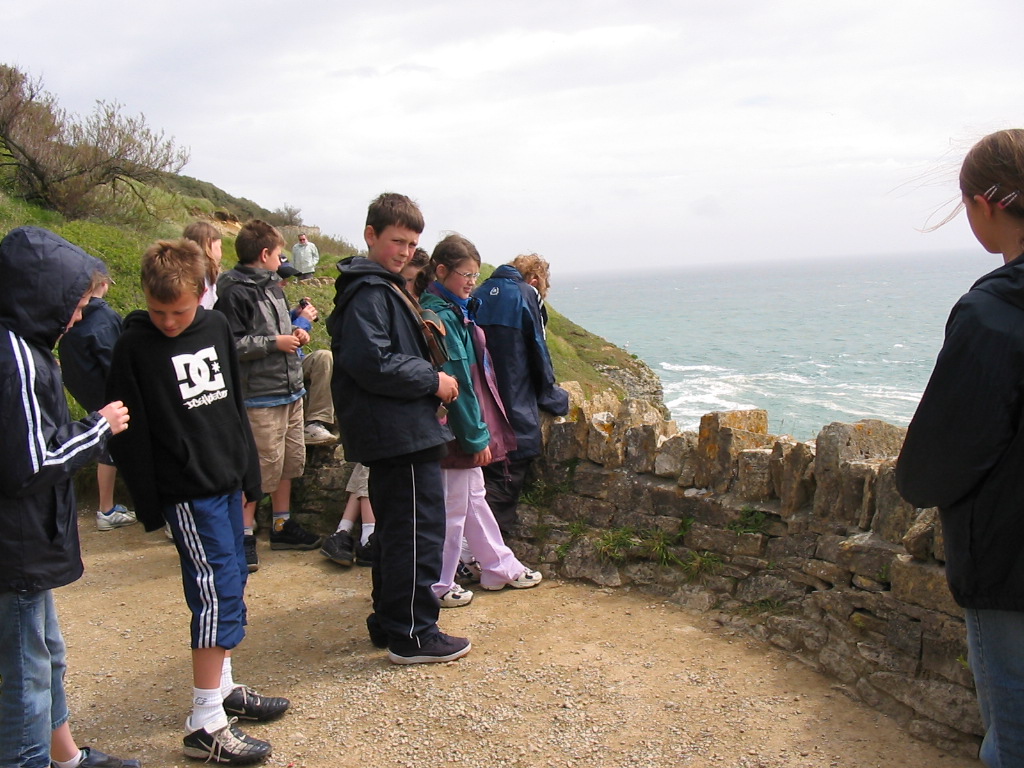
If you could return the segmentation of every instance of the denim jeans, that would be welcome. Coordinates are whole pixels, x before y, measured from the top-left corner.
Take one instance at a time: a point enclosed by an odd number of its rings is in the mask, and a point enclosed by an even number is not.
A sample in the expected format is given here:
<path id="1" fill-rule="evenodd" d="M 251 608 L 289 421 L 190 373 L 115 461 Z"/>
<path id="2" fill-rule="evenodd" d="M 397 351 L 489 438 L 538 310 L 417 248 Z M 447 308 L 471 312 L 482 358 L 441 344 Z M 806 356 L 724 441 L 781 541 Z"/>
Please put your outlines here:
<path id="1" fill-rule="evenodd" d="M 65 646 L 59 627 L 52 590 L 33 593 L 0 593 L 0 717 L 0 768 L 49 768 L 51 731 L 67 721 L 69 715 L 64 692 Z"/>
<path id="2" fill-rule="evenodd" d="M 965 609 L 970 665 L 975 681 L 983 724 L 986 730 L 980 753 L 980 760 L 990 768 L 1016 768 L 1024 765 L 1024 612 Z"/>

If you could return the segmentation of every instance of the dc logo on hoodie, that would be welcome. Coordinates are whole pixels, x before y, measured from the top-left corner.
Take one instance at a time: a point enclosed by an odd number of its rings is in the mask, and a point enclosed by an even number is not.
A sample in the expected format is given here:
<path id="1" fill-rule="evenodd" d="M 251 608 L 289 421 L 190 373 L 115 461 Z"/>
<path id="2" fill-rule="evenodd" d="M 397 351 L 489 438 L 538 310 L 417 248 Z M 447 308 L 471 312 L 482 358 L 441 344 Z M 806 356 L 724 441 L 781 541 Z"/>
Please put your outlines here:
<path id="1" fill-rule="evenodd" d="M 185 405 L 190 409 L 206 405 L 227 397 L 228 392 L 224 385 L 224 379 L 214 346 L 210 346 L 192 354 L 180 354 L 171 358 L 178 381 L 180 392 Z"/>

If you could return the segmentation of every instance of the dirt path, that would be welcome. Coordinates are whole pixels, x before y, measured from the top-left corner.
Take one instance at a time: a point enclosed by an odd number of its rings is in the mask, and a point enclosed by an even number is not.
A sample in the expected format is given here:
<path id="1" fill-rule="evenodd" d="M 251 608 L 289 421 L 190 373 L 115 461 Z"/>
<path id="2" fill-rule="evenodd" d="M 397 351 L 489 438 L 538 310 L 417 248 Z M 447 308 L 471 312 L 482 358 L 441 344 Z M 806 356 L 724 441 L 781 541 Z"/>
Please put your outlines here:
<path id="1" fill-rule="evenodd" d="M 369 608 L 369 569 L 337 567 L 316 553 L 271 552 L 261 537 L 262 568 L 248 582 L 249 634 L 235 656 L 236 679 L 267 693 L 291 697 L 293 709 L 279 722 L 245 726 L 252 734 L 274 743 L 270 765 L 317 768 L 407 766 L 549 767 L 731 766 L 749 768 L 821 766 L 926 768 L 979 766 L 911 739 L 888 718 L 848 699 L 828 681 L 774 650 L 706 624 L 700 617 L 637 594 L 551 580 L 531 591 L 478 592 L 471 606 L 442 611 L 442 629 L 472 638 L 474 649 L 464 660 L 444 665 L 396 667 L 368 643 L 363 622 Z M 190 690 L 187 621 L 175 552 L 162 533 L 144 534 L 139 526 L 98 534 L 91 515 L 80 520 L 87 576 L 56 594 L 69 651 L 68 685 L 73 729 L 79 740 L 115 754 L 139 756 L 147 767 L 197 765 L 179 752 Z"/>

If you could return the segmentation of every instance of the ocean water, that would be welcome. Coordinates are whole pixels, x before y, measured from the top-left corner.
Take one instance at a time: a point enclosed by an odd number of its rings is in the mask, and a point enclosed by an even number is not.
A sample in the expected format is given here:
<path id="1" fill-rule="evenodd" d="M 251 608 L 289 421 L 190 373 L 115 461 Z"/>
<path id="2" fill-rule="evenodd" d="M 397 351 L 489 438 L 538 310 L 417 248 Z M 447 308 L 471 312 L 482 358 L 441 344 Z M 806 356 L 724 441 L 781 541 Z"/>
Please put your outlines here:
<path id="1" fill-rule="evenodd" d="M 756 407 L 768 410 L 770 432 L 810 440 L 829 422 L 877 418 L 900 426 L 909 423 L 941 346 L 945 321 L 954 302 L 982 275 L 1000 265 L 1000 259 L 977 251 L 913 256 L 832 259 L 804 262 L 705 265 L 666 271 L 648 271 L 627 265 L 620 273 L 554 276 L 548 303 L 574 322 L 639 356 L 657 372 L 663 382 L 666 404 L 682 429 L 696 429 L 701 416 L 709 411 Z"/>

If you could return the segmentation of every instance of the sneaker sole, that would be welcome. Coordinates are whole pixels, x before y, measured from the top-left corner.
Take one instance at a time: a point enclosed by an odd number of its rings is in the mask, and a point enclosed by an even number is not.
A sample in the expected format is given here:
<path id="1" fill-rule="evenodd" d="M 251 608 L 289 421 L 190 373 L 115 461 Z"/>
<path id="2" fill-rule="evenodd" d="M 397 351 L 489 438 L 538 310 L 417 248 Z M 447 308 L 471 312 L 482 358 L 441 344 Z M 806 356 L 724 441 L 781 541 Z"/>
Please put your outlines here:
<path id="1" fill-rule="evenodd" d="M 468 654 L 472 648 L 471 643 L 467 643 L 466 647 L 446 656 L 402 656 L 389 651 L 388 658 L 392 663 L 400 665 L 408 665 L 424 663 L 442 663 L 456 660 Z"/>
<path id="2" fill-rule="evenodd" d="M 97 531 L 107 531 L 129 526 L 139 522 L 136 520 L 120 523 L 97 523 Z"/>
<path id="3" fill-rule="evenodd" d="M 270 549 L 275 550 L 292 550 L 309 551 L 321 547 L 322 543 L 322 539 L 319 539 L 311 544 L 283 542 L 277 542 L 271 541 L 270 545 Z"/>
<path id="4" fill-rule="evenodd" d="M 346 566 L 353 566 L 353 558 L 333 557 L 326 552 L 322 548 L 319 553 L 329 560 L 339 565 Z"/>
<path id="5" fill-rule="evenodd" d="M 183 753 L 186 757 L 203 760 L 206 762 L 225 764 L 240 765 L 253 764 L 262 762 L 270 756 L 272 750 L 268 750 L 265 754 L 253 756 L 222 758 L 215 757 L 210 751 L 200 748 L 185 746 L 183 749 Z"/>
<path id="6" fill-rule="evenodd" d="M 518 589 L 528 589 L 540 586 L 541 580 L 523 584 L 511 582 L 497 586 L 487 586 L 479 585 L 482 589 L 490 591 L 500 591 L 506 588 L 506 587 Z"/>
<path id="7" fill-rule="evenodd" d="M 316 446 L 336 444 L 338 442 L 338 438 L 331 438 L 329 439 L 313 440 L 307 439 L 304 441 L 306 446 Z"/>

